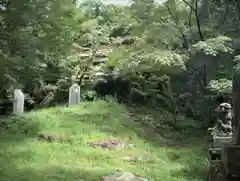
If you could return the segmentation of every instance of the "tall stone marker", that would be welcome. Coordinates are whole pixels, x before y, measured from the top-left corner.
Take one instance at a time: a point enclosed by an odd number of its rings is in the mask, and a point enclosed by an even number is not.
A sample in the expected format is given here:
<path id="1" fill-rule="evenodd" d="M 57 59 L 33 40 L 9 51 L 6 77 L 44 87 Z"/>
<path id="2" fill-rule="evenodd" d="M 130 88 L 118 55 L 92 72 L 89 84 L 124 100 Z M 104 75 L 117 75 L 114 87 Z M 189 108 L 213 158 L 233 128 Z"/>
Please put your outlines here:
<path id="1" fill-rule="evenodd" d="M 80 86 L 76 84 L 73 84 L 69 89 L 69 103 L 68 105 L 69 107 L 75 105 L 80 104 Z"/>
<path id="2" fill-rule="evenodd" d="M 18 115 L 23 114 L 24 110 L 24 96 L 23 92 L 19 89 L 15 89 L 13 93 L 13 114 Z"/>
<path id="3" fill-rule="evenodd" d="M 240 55 L 239 55 L 235 57 L 233 67 L 233 104 L 234 120 L 233 124 L 235 132 L 234 136 L 235 138 L 236 144 L 240 145 Z"/>

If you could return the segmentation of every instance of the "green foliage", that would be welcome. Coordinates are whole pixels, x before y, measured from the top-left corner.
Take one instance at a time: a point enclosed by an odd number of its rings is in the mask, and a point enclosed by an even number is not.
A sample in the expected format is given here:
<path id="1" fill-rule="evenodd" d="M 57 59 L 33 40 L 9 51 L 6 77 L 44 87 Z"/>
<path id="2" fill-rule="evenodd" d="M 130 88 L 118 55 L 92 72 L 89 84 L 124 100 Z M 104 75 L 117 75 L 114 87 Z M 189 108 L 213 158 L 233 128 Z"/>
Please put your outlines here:
<path id="1" fill-rule="evenodd" d="M 232 40 L 232 39 L 228 37 L 224 36 L 219 36 L 219 37 L 207 39 L 206 41 L 200 41 L 196 44 L 193 45 L 193 51 L 198 52 L 202 52 L 207 55 L 215 56 L 219 54 L 220 53 L 233 53 L 232 44 L 231 46 Z"/>
<path id="2" fill-rule="evenodd" d="M 129 81 L 131 85 L 131 94 L 129 98 L 136 93 L 147 99 L 155 100 L 171 110 L 175 114 L 179 108 L 176 97 L 186 92 L 202 100 L 210 93 L 227 93 L 231 92 L 232 58 L 234 52 L 238 53 L 239 9 L 234 7 L 240 3 L 218 1 L 202 1 L 198 3 L 194 0 L 169 0 L 162 4 L 156 3 L 152 0 L 134 0 L 130 7 L 108 5 L 96 0 L 78 2 L 63 0 L 54 0 L 48 1 L 44 0 L 35 2 L 25 1 L 21 3 L 16 1 L 6 6 L 7 11 L 0 14 L 1 21 L 0 52 L 1 65 L 0 82 L 1 97 L 8 97 L 14 88 L 21 88 L 35 99 L 41 101 L 48 92 L 48 86 L 57 87 L 57 90 L 67 92 L 68 87 L 71 83 L 76 82 L 85 88 L 98 80 L 96 72 L 110 75 L 110 73 Z M 93 65 L 93 61 L 97 60 L 97 56 L 106 57 L 107 53 L 103 55 L 102 50 L 109 50 L 110 54 L 105 66 Z M 188 107 L 196 107 L 194 101 L 188 100 Z M 112 71 L 105 71 L 106 67 Z M 93 95 L 87 94 L 86 97 Z"/>
<path id="3" fill-rule="evenodd" d="M 180 55 L 172 51 L 160 50 L 151 48 L 150 46 L 144 46 L 140 47 L 135 47 L 131 49 L 125 50 L 126 46 L 116 50 L 116 53 L 114 52 L 110 55 L 108 63 L 112 66 L 115 66 L 116 68 L 119 72 L 124 72 L 121 74 L 134 74 L 137 72 L 141 74 L 144 73 L 153 73 L 158 75 L 163 74 L 161 75 L 172 73 L 177 73 L 185 69 L 184 60 L 184 58 Z"/>
<path id="4" fill-rule="evenodd" d="M 136 93 L 140 95 L 145 99 L 149 98 L 155 100 L 159 100 L 163 102 L 166 107 L 175 114 L 176 110 L 176 104 L 171 94 L 169 78 L 169 75 L 178 73 L 185 70 L 184 58 L 180 55 L 172 51 L 160 50 L 151 47 L 146 45 L 139 47 L 137 42 L 132 48 L 129 47 L 126 51 L 126 47 L 121 47 L 114 52 L 109 56 L 108 66 L 113 66 L 115 70 L 121 76 L 131 82 L 132 86 L 131 90 L 132 94 Z"/>
<path id="5" fill-rule="evenodd" d="M 83 100 L 90 101 L 96 100 L 97 96 L 97 93 L 94 91 L 87 91 L 83 94 L 82 98 L 83 96 Z"/>
<path id="6" fill-rule="evenodd" d="M 25 89 L 29 85 L 33 84 L 35 88 L 40 82 L 49 83 L 56 83 L 64 74 L 65 69 L 63 65 L 63 61 L 70 52 L 74 39 L 78 34 L 78 30 L 81 20 L 75 8 L 75 4 L 70 3 L 64 0 L 59 1 L 40 1 L 42 2 L 35 1 L 34 3 L 30 1 L 18 2 L 12 2 L 7 6 L 7 10 L 2 17 L 2 23 L 1 48 L 2 46 L 1 53 L 6 56 L 7 62 L 5 69 L 5 75 L 1 75 L 7 78 L 7 82 L 1 91 L 5 90 L 11 93 L 12 89 L 17 87 Z"/>
<path id="7" fill-rule="evenodd" d="M 167 130 L 163 135 L 173 132 L 165 125 L 175 123 L 175 127 L 193 123 L 185 122 L 185 117 L 179 115 L 190 112 L 188 116 L 201 122 L 211 119 L 210 114 L 216 104 L 215 99 L 218 95 L 230 96 L 232 88 L 231 76 L 233 69 L 238 76 L 239 65 L 238 56 L 235 57 L 235 65 L 232 69 L 233 53 L 239 54 L 239 3 L 235 1 L 227 1 L 168 0 L 163 4 L 158 4 L 151 0 L 134 0 L 130 7 L 107 5 L 98 0 L 81 1 L 78 7 L 75 2 L 66 0 L 34 1 L 12 1 L 6 7 L 6 11 L 0 13 L 1 32 L 0 37 L 0 98 L 11 100 L 11 94 L 14 88 L 21 88 L 39 104 L 50 91 L 61 103 L 67 95 L 69 86 L 74 82 L 78 83 L 84 89 L 98 80 L 96 73 L 101 72 L 105 75 L 119 77 L 130 82 L 130 95 L 126 95 L 130 103 L 135 95 L 142 97 L 147 104 L 152 104 L 156 108 L 163 107 L 154 116 L 160 120 L 154 122 L 140 110 L 136 117 L 144 124 L 148 124 L 147 128 L 152 133 L 156 131 Z M 95 101 L 82 107 L 80 111 L 84 116 L 79 116 L 79 108 L 73 110 L 51 109 L 47 111 L 38 112 L 37 116 L 42 122 L 43 127 L 58 131 L 56 127 L 49 128 L 47 117 L 53 118 L 54 125 L 60 125 L 56 121 L 63 119 L 62 115 L 67 115 L 67 120 L 62 122 L 66 128 L 72 127 L 71 119 L 79 118 L 78 125 L 74 124 L 74 129 L 70 130 L 75 136 L 87 139 L 97 137 L 107 138 L 110 136 L 101 131 L 110 125 L 111 129 L 107 129 L 114 133 L 112 137 L 130 135 L 127 129 L 119 130 L 119 128 L 124 127 L 123 123 L 129 124 L 131 120 L 123 107 L 116 104 L 114 98 L 106 96 L 107 102 Z M 188 151 L 180 149 L 179 160 L 173 162 L 160 151 L 155 159 L 157 163 L 165 163 L 163 168 L 155 168 L 154 164 L 150 165 L 152 175 L 146 170 L 142 172 L 141 165 L 132 165 L 134 170 L 155 180 L 160 177 L 164 180 L 202 180 L 203 174 L 199 168 L 202 158 L 195 158 L 197 165 L 192 165 L 191 160 L 185 161 L 185 153 L 189 157 Z M 77 161 L 85 167 L 90 161 L 97 165 L 104 154 L 114 157 L 118 154 L 105 152 L 97 156 L 90 149 L 82 150 L 76 149 L 78 153 L 88 153 L 89 159 L 82 159 Z M 41 169 L 46 166 L 45 161 L 52 161 L 56 158 L 56 154 L 50 155 L 54 159 L 48 160 L 42 153 L 52 153 L 52 150 L 38 149 L 35 142 L 27 143 L 38 154 L 43 156 L 36 170 Z M 101 50 L 112 50 L 105 65 L 93 66 L 93 61 L 98 59 L 97 54 L 105 58 Z M 84 100 L 95 100 L 98 94 L 93 91 L 88 91 L 82 95 Z M 110 171 L 113 164 L 119 166 L 115 159 L 105 159 L 106 171 Z M 70 161 L 62 160 L 70 168 L 71 157 L 76 164 L 76 155 L 71 149 Z M 18 170 L 10 180 L 19 178 L 20 169 L 23 165 L 17 165 Z M 140 129 L 138 123 L 136 132 L 140 135 L 148 131 Z M 58 179 L 60 172 L 48 173 Z M 58 157 L 65 158 L 67 147 Z M 146 149 L 150 147 L 140 143 L 138 136 L 135 140 Z M 4 142 L 2 146 L 4 152 L 9 151 Z M 70 175 L 68 180 L 74 180 L 76 176 Z M 180 162 L 185 168 L 179 171 Z M 158 140 L 160 135 L 150 135 Z M 90 131 L 88 135 L 84 134 L 84 130 Z M 52 146 L 59 150 L 59 144 Z M 97 180 L 92 174 L 90 180 Z M 37 164 L 30 159 L 32 166 Z M 58 165 L 60 162 L 46 164 Z M 26 180 L 25 175 L 19 179 Z M 200 176 L 196 178 L 196 170 Z M 54 177 L 46 176 L 46 180 Z M 93 132 L 100 129 L 101 133 Z M 55 112 L 60 117 L 56 119 Z M 165 159 L 158 161 L 158 157 Z M 36 180 L 43 180 L 37 176 Z M 100 124 L 95 124 L 97 119 Z M 165 168 L 166 164 L 171 169 Z M 83 134 L 77 136 L 77 132 Z M 12 154 L 6 157 L 12 158 Z M 87 173 L 86 179 L 90 179 Z M 160 114 L 161 110 L 165 114 Z M 38 146 L 43 146 L 41 142 Z M 172 142 L 177 143 L 176 139 Z M 88 116 L 89 112 L 92 116 Z"/>
<path id="8" fill-rule="evenodd" d="M 208 86 L 209 90 L 216 94 L 220 95 L 223 94 L 231 94 L 232 90 L 232 80 L 227 79 L 225 78 L 221 78 L 223 79 L 213 80 L 210 81 Z"/>

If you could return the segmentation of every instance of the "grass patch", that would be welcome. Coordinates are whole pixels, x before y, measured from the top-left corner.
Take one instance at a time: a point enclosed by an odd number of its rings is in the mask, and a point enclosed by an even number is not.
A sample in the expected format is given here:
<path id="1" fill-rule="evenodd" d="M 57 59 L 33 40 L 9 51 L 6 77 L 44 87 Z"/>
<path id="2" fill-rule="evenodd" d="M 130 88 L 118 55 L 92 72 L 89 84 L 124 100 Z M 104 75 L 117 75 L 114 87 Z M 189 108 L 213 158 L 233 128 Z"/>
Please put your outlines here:
<path id="1" fill-rule="evenodd" d="M 11 181 L 15 180 L 20 181 L 73 181 L 83 179 L 89 181 L 97 181 L 101 176 L 110 174 L 118 169 L 122 171 L 130 171 L 139 176 L 147 178 L 151 181 L 203 181 L 206 176 L 206 165 L 207 161 L 204 136 L 195 129 L 186 129 L 181 131 L 177 131 L 167 124 L 171 120 L 171 116 L 167 114 L 140 109 L 131 109 L 113 102 L 97 101 L 94 102 L 84 103 L 78 106 L 71 108 L 58 107 L 26 113 L 23 117 L 13 117 L 1 122 L 0 161 L 1 165 L 0 172 L 0 181 Z M 101 140 L 107 139 L 121 139 L 128 140 L 137 147 L 113 150 L 92 147 L 87 144 L 88 141 Z M 50 143 L 39 140 L 36 135 L 39 131 L 48 134 L 53 134 L 64 137 L 71 137 L 72 143 L 62 142 L 54 142 Z M 140 156 L 146 153 L 150 154 L 152 161 L 147 163 L 142 160 L 131 162 L 122 159 L 121 157 L 128 156 Z"/>

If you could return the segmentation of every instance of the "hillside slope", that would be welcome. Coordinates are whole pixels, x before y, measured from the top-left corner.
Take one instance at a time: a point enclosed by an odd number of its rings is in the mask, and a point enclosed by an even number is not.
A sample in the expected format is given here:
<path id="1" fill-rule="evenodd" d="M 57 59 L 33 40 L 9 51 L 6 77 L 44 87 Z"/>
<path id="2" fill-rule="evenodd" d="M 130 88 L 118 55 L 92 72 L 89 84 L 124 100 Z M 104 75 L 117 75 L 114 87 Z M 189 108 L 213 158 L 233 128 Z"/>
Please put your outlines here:
<path id="1" fill-rule="evenodd" d="M 58 107 L 49 109 L 45 109 L 34 112 L 27 113 L 21 117 L 13 117 L 1 121 L 0 161 L 2 165 L 0 169 L 0 181 L 75 181 L 83 179 L 89 181 L 97 181 L 102 176 L 107 175 L 118 170 L 131 172 L 135 174 L 153 181 L 202 181 L 206 176 L 206 164 L 207 158 L 205 154 L 204 139 L 196 130 L 176 132 L 169 126 L 163 123 L 172 118 L 168 115 L 163 113 L 149 112 L 148 110 L 132 109 L 130 113 L 128 108 L 113 102 L 97 101 L 96 102 L 84 103 L 79 106 L 71 108 Z M 135 146 L 119 149 L 112 149 L 97 147 L 91 147 L 88 143 L 89 141 L 110 140 L 117 140 L 115 139 L 128 140 Z M 39 133 L 46 135 L 56 135 L 64 140 L 48 142 L 47 138 L 43 139 L 38 138 Z M 159 132 L 158 134 L 150 122 L 158 120 L 158 128 Z M 132 161 L 125 159 L 134 157 L 139 159 Z M 147 127 L 141 123 L 149 123 Z M 69 143 L 67 139 L 71 140 Z"/>

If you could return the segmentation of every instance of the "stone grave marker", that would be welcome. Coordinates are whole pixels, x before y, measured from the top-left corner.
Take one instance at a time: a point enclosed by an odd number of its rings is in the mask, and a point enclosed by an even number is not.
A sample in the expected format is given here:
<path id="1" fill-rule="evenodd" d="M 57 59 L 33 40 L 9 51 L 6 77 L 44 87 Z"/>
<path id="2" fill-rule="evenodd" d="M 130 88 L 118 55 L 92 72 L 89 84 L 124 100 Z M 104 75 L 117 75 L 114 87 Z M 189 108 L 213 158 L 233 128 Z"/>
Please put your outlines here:
<path id="1" fill-rule="evenodd" d="M 19 89 L 15 89 L 13 93 L 13 114 L 18 115 L 22 114 L 24 111 L 24 93 Z"/>
<path id="2" fill-rule="evenodd" d="M 68 105 L 69 107 L 75 105 L 79 104 L 80 102 L 80 86 L 76 84 L 73 84 L 69 89 L 69 98 Z"/>

